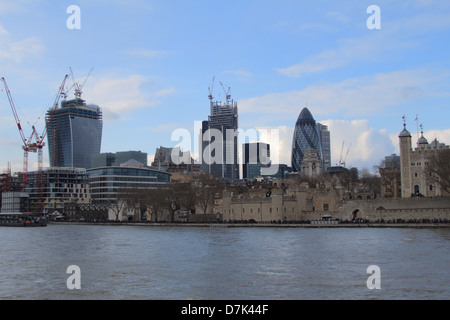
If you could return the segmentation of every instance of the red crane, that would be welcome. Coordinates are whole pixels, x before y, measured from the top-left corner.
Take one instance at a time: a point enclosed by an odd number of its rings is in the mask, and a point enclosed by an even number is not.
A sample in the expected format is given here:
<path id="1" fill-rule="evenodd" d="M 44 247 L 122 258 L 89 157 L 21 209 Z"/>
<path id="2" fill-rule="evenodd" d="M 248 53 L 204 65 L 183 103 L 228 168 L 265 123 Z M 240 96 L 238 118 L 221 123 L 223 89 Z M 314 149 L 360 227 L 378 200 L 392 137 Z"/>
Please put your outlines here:
<path id="1" fill-rule="evenodd" d="M 69 75 L 66 75 L 59 89 L 52 107 L 49 112 L 48 122 L 46 124 L 43 133 L 39 136 L 34 125 L 32 127 L 32 132 L 28 140 L 25 135 L 10 92 L 4 77 L 1 79 L 4 84 L 6 93 L 15 119 L 23 143 L 24 157 L 22 179 L 22 191 L 25 191 L 25 187 L 27 182 L 28 162 L 28 152 L 38 153 L 38 212 L 42 213 L 42 176 L 43 154 L 43 148 L 45 145 L 44 141 L 47 133 L 48 125 L 51 122 L 54 112 L 58 106 L 60 98 L 63 93 L 65 83 Z"/>

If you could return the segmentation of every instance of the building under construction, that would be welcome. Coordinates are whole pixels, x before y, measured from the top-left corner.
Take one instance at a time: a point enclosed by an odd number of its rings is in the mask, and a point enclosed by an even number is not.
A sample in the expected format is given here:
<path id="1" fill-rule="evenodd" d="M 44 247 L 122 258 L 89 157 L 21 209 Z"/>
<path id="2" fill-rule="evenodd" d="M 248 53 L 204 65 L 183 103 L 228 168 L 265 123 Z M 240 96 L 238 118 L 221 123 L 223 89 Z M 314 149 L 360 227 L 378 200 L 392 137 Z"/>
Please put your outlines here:
<path id="1" fill-rule="evenodd" d="M 81 98 L 77 97 L 74 100 L 62 101 L 61 107 L 54 110 L 51 120 L 50 117 L 51 110 L 47 113 L 48 141 L 50 164 L 51 167 L 83 168 L 87 169 L 91 168 L 91 159 L 93 154 L 99 154 L 101 149 L 102 129 L 103 126 L 101 109 L 95 105 L 88 105 Z"/>
<path id="2" fill-rule="evenodd" d="M 207 121 L 202 121 L 202 137 L 201 141 L 202 149 L 202 161 L 201 170 L 215 176 L 233 180 L 239 178 L 238 147 L 238 107 L 237 102 L 232 100 L 229 92 L 224 89 L 226 97 L 226 102 L 213 101 L 212 88 L 210 88 L 210 114 Z M 215 141 L 214 132 L 221 132 L 221 141 Z"/>
<path id="3" fill-rule="evenodd" d="M 43 169 L 40 176 L 37 171 L 28 172 L 28 179 L 25 187 L 25 191 L 28 195 L 28 208 L 23 210 L 35 213 L 43 213 L 50 214 L 56 211 L 63 213 L 64 208 L 64 203 L 70 201 L 75 201 L 79 203 L 90 203 L 89 178 L 85 169 L 69 168 L 59 168 L 53 167 Z M 17 173 L 11 177 L 11 183 L 17 187 L 11 191 L 16 192 L 21 190 L 22 173 Z M 42 183 L 40 195 L 40 183 Z"/>

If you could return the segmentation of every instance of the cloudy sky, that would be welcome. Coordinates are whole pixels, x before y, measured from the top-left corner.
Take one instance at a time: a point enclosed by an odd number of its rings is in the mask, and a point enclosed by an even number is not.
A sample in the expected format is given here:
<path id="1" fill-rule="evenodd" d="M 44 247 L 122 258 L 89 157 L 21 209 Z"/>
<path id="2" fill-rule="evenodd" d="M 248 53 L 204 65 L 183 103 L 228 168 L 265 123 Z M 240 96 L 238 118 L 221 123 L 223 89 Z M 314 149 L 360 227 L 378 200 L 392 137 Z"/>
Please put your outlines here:
<path id="1" fill-rule="evenodd" d="M 158 146 L 173 147 L 179 143 L 171 139 L 173 131 L 182 128 L 194 134 L 194 122 L 207 119 L 209 112 L 208 90 L 215 76 L 213 95 L 218 100 L 223 100 L 228 87 L 239 108 L 239 124 L 242 129 L 278 129 L 279 141 L 269 141 L 281 162 L 290 164 L 293 127 L 302 108 L 307 105 L 317 121 L 330 126 L 333 164 L 339 163 L 342 149 L 347 166 L 371 169 L 387 155 L 398 152 L 398 134 L 402 129 L 402 116 L 406 115 L 407 127 L 416 139 L 418 125 L 423 124 L 426 138 L 450 144 L 450 2 L 445 0 L 374 1 L 350 0 L 341 1 L 265 0 L 154 0 L 73 0 L 69 1 L 19 0 L 0 0 L 0 75 L 6 79 L 26 134 L 31 132 L 31 125 L 35 124 L 39 131 L 43 131 L 45 111 L 51 106 L 63 78 L 72 68 L 76 81 L 84 82 L 83 97 L 87 102 L 97 104 L 103 109 L 104 121 L 102 152 L 140 150 L 152 156 Z M 3 89 L 0 93 L 0 169 L 4 170 L 10 162 L 14 172 L 22 169 L 23 157 L 20 138 L 7 97 Z M 369 29 L 366 20 L 379 17 L 366 11 L 371 4 L 380 7 L 380 29 Z M 36 167 L 37 155 L 30 154 L 30 168 Z M 80 16 L 73 11 L 67 9 L 72 5 L 79 6 Z M 48 164 L 48 152 L 46 148 L 44 160 Z M 67 88 L 74 84 L 69 78 Z M 68 28 L 78 23 L 80 28 Z M 259 140 L 267 139 L 262 133 Z"/>

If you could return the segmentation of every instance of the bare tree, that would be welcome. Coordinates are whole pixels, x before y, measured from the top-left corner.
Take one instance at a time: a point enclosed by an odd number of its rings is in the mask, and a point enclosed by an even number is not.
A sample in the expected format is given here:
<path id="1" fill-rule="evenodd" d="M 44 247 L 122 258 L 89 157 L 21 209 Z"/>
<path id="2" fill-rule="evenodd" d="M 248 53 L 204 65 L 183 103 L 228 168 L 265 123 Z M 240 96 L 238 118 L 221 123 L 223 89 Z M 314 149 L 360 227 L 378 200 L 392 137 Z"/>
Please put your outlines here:
<path id="1" fill-rule="evenodd" d="M 208 211 L 208 209 L 213 208 L 216 194 L 222 191 L 222 187 L 220 182 L 214 177 L 210 175 L 206 174 L 201 174 L 196 177 L 193 188 L 196 198 L 196 202 L 202 210 L 205 215 Z"/>
<path id="2" fill-rule="evenodd" d="M 444 150 L 439 150 L 434 153 L 432 157 L 430 157 L 428 166 L 429 170 L 429 181 L 433 181 L 439 184 L 443 192 L 450 194 L 450 149 L 442 149 Z"/>

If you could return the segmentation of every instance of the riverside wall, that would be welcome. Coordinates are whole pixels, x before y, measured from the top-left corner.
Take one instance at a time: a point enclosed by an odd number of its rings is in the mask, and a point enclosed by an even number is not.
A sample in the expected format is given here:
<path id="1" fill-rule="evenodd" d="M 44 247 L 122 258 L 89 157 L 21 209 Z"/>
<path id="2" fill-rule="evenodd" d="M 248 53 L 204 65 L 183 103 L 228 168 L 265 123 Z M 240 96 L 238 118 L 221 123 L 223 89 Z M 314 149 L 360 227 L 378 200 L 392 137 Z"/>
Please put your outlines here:
<path id="1" fill-rule="evenodd" d="M 333 214 L 333 218 L 344 220 L 349 220 L 362 219 L 372 221 L 385 221 L 402 220 L 406 221 L 417 220 L 435 220 L 450 221 L 450 197 L 421 198 L 396 199 L 355 200 L 346 202 L 338 211 Z"/>

